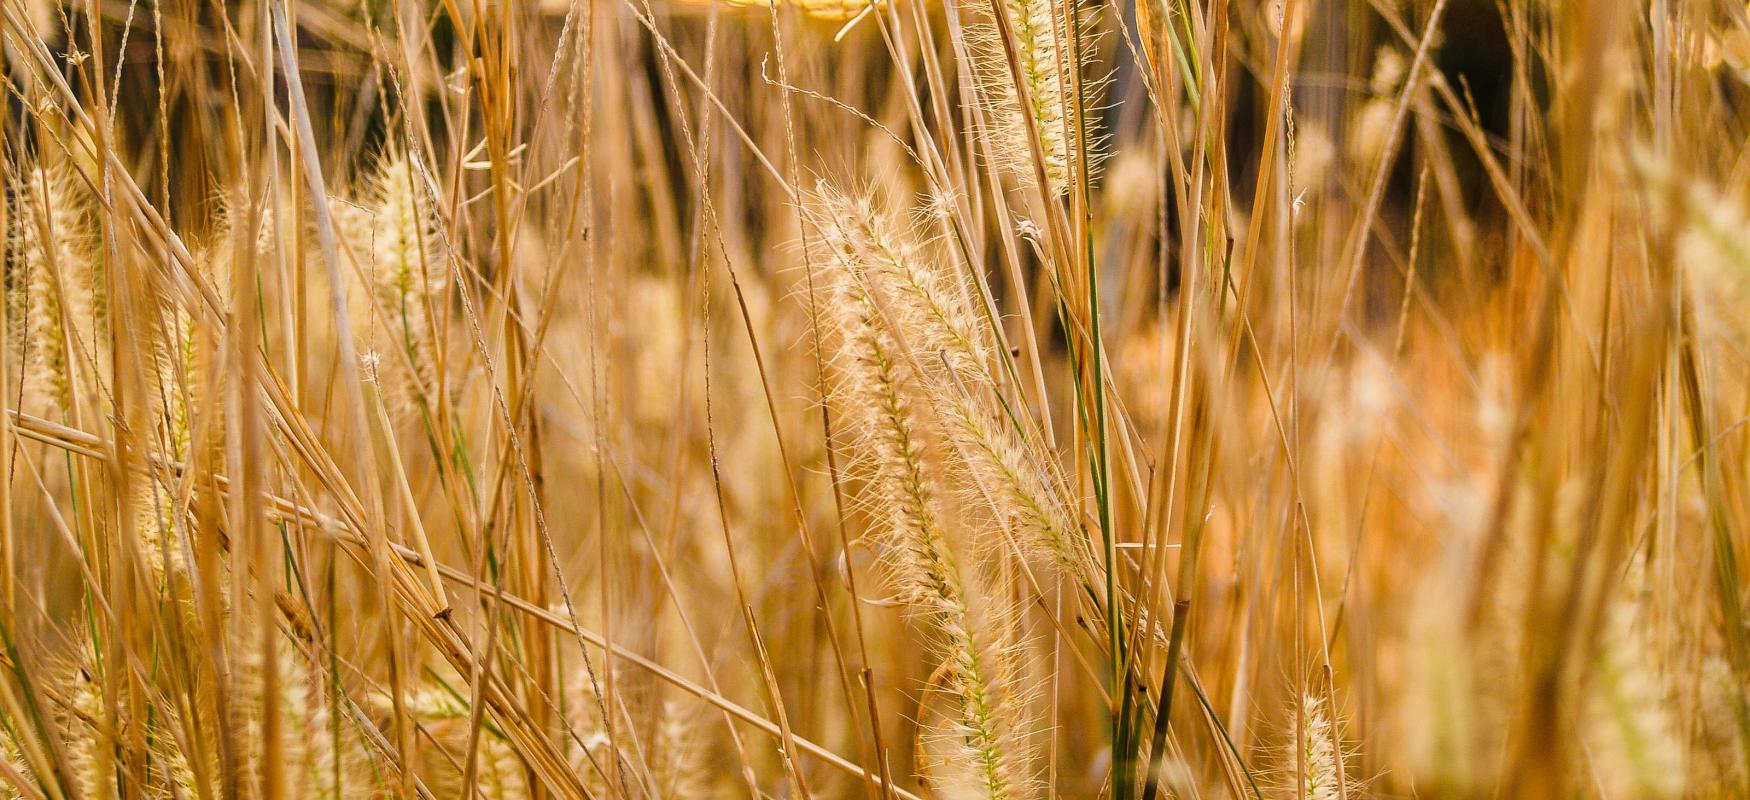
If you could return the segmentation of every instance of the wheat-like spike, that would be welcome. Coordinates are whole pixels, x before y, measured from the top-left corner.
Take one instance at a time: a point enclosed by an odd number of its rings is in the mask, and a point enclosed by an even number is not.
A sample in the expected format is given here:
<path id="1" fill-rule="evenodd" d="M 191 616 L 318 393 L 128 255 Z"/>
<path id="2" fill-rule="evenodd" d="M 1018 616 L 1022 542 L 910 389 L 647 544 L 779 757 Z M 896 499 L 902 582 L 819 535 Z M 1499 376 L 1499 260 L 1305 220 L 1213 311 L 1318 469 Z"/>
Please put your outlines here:
<path id="1" fill-rule="evenodd" d="M 29 760 L 12 727 L 13 722 L 6 721 L 10 724 L 0 725 L 0 759 L 11 772 L 28 782 L 36 780 L 36 772 L 30 765 Z M 25 796 L 11 781 L 0 779 L 0 800 L 22 800 Z"/>
<path id="2" fill-rule="evenodd" d="M 1005 521 L 1015 528 L 1017 539 L 1031 556 L 1043 556 L 1076 579 L 1088 580 L 1094 566 L 1067 508 L 1039 465 L 1037 455 L 1030 452 L 1019 435 L 997 412 L 978 403 L 975 399 L 938 384 L 931 393 L 948 424 L 947 435 L 972 477 Z"/>
<path id="3" fill-rule="evenodd" d="M 427 788 L 437 797 L 480 797 L 486 800 L 523 800 L 531 795 L 526 771 L 510 742 L 488 722 L 479 732 L 475 784 L 471 787 L 462 785 L 471 718 L 469 705 L 445 687 L 425 687 L 405 698 L 405 707 L 422 730 L 414 764 Z"/>
<path id="4" fill-rule="evenodd" d="M 1690 745 L 1691 769 L 1700 775 L 1711 775 L 1721 786 L 1740 786 L 1750 779 L 1750 764 L 1741 755 L 1737 721 L 1734 708 L 1739 685 L 1729 660 L 1722 653 L 1712 653 L 1703 657 L 1694 678 L 1697 684 L 1696 698 L 1690 714 L 1695 723 Z"/>
<path id="5" fill-rule="evenodd" d="M 925 460 L 923 426 L 908 397 L 912 380 L 895 340 L 882 321 L 873 299 L 848 267 L 861 258 L 829 200 L 814 210 L 828 212 L 818 226 L 840 263 L 827 272 L 832 299 L 829 310 L 844 374 L 840 391 L 850 414 L 849 424 L 870 468 L 870 488 L 877 498 L 877 521 L 887 545 L 888 567 L 901 595 L 929 612 L 943 638 L 947 688 L 959 699 L 962 739 L 970 771 L 977 775 L 981 797 L 1009 798 L 1025 791 L 1012 740 L 1013 692 L 1004 677 L 1003 626 L 988 609 L 975 609 L 977 570 L 964 567 L 942 522 L 939 486 Z"/>
<path id="6" fill-rule="evenodd" d="M 857 256 L 847 263 L 864 288 L 888 299 L 893 321 L 907 332 L 907 345 L 919 355 L 924 392 L 958 458 L 998 516 L 1014 528 L 1019 542 L 1032 555 L 1044 556 L 1078 579 L 1087 580 L 1092 563 L 1081 541 L 1064 491 L 1045 466 L 1049 456 L 1030 444 L 1000 401 L 993 367 L 995 348 L 984 317 L 977 312 L 975 287 L 940 258 L 931 258 L 908 226 L 881 212 L 869 198 L 854 200 L 824 184 L 819 189 L 822 207 L 832 209 L 837 233 L 828 237 Z"/>
<path id="7" fill-rule="evenodd" d="M 1045 159 L 1046 173 L 1054 191 L 1061 192 L 1068 178 L 1070 150 L 1064 128 L 1067 104 L 1060 70 L 1064 56 L 1053 0 L 1005 0 L 1003 6 L 1013 33 L 1022 78 L 1028 93 L 1028 106 L 1020 111 L 1032 117 Z"/>
<path id="8" fill-rule="evenodd" d="M 982 657 L 985 652 L 966 597 L 965 580 L 939 523 L 912 414 L 899 381 L 902 368 L 893 354 L 892 341 L 866 316 L 853 336 L 864 368 L 857 394 L 871 402 L 868 441 L 873 446 L 877 486 L 894 511 L 887 520 L 902 560 L 895 577 L 909 585 L 907 594 L 933 609 L 946 639 L 951 680 L 961 699 L 967 737 L 986 791 L 991 798 L 1007 797 L 1009 781 L 1000 744 L 994 694 L 990 689 Z M 869 310 L 866 298 L 859 304 L 854 296 L 843 298 L 847 305 L 858 304 Z"/>
<path id="9" fill-rule="evenodd" d="M 191 460 L 195 419 L 211 378 L 210 354 L 202 353 L 196 314 L 167 296 L 153 328 L 157 335 L 148 350 L 153 382 L 146 388 L 156 437 L 152 444 L 167 460 L 186 464 Z M 177 501 L 174 479 L 150 472 L 134 484 L 135 530 L 152 576 L 161 584 L 166 576 L 183 572 L 183 550 L 175 534 L 183 518 L 183 507 Z M 232 247 L 222 231 L 213 245 L 199 252 L 195 263 L 223 296 L 229 295 Z M 175 598 L 187 607 L 193 600 L 184 591 Z M 212 412 L 223 415 L 223 403 L 214 405 Z M 186 608 L 192 620 L 193 608 Z M 220 447 L 214 456 L 223 455 Z"/>
<path id="10" fill-rule="evenodd" d="M 1345 754 L 1340 750 L 1338 724 L 1323 698 L 1309 690 L 1301 696 L 1299 714 L 1299 731 L 1289 740 L 1286 767 L 1292 777 L 1298 774 L 1298 788 L 1292 785 L 1284 794 L 1285 799 L 1303 797 L 1307 800 L 1334 800 L 1358 794 L 1346 773 Z"/>
<path id="11" fill-rule="evenodd" d="M 96 795 L 103 793 L 108 777 L 103 772 L 100 748 L 109 746 L 106 737 L 102 736 L 94 723 L 103 716 L 103 699 L 101 690 L 91 675 L 82 667 L 74 667 L 62 683 L 61 689 L 66 699 L 66 706 L 58 716 L 58 727 L 65 739 L 67 767 L 81 794 Z"/>
<path id="12" fill-rule="evenodd" d="M 335 800 L 345 797 L 375 797 L 382 787 L 373 775 L 372 755 L 351 723 L 334 719 L 328 700 L 325 676 L 290 639 L 283 638 L 275 650 L 278 721 L 281 727 L 278 751 L 265 753 L 263 740 L 266 723 L 265 673 L 260 648 L 248 646 L 233 648 L 228 700 L 239 750 L 238 781 L 256 796 L 266 796 L 266 759 L 277 759 L 290 796 Z M 154 709 L 154 725 L 164 729 L 152 734 L 163 743 L 153 747 L 149 757 L 164 766 L 163 774 L 151 773 L 163 785 L 151 797 L 194 796 L 197 783 L 194 772 L 172 731 L 179 729 L 187 737 L 205 742 L 206 775 L 223 776 L 225 767 L 219 759 L 223 733 L 216 685 L 203 677 L 197 689 L 197 712 L 190 723 L 177 714 Z M 198 624 L 186 593 L 173 598 L 193 624 Z M 173 687 L 156 687 L 168 693 Z"/>
<path id="13" fill-rule="evenodd" d="M 700 774 L 699 754 L 694 742 L 695 732 L 689 722 L 692 717 L 685 713 L 685 706 L 671 702 L 663 705 L 655 736 L 652 770 L 659 796 L 670 798 L 687 798 L 700 796 L 702 790 L 697 781 Z"/>
<path id="14" fill-rule="evenodd" d="M 657 708 L 646 735 L 626 718 L 626 695 L 622 692 L 617 714 L 621 753 L 617 755 L 602 715 L 602 705 L 586 670 L 579 666 L 568 685 L 574 689 L 566 695 L 565 717 L 574 736 L 570 766 L 595 796 L 612 796 L 611 788 L 601 771 L 621 768 L 622 790 L 636 796 L 656 798 L 688 798 L 698 796 L 699 758 L 692 718 L 681 703 L 668 702 Z M 616 673 L 624 693 L 626 682 Z"/>
<path id="15" fill-rule="evenodd" d="M 597 685 L 589 670 L 580 666 L 574 672 L 569 685 L 576 688 L 567 697 L 566 712 L 567 722 L 581 740 L 581 748 L 570 756 L 570 765 L 588 789 L 597 796 L 609 796 L 613 787 L 603 772 L 618 769 L 617 756 L 603 713 L 604 703 L 595 689 Z"/>
<path id="16" fill-rule="evenodd" d="M 189 459 L 196 407 L 212 386 L 208 386 L 213 370 L 201 348 L 198 309 L 183 306 L 173 301 L 166 302 L 162 317 L 163 336 L 154 351 L 159 382 L 153 400 L 170 454 L 179 461 Z M 196 257 L 196 266 L 222 299 L 228 299 L 231 291 L 234 251 L 229 229 L 226 225 Z M 254 244 L 257 255 L 268 253 L 270 231 L 265 225 Z M 224 408 L 220 404 L 212 410 L 221 414 Z"/>
<path id="17" fill-rule="evenodd" d="M 193 419 L 191 383 L 195 380 L 193 328 L 185 316 L 171 309 L 166 315 L 165 335 L 150 348 L 149 355 L 155 368 L 151 372 L 158 383 L 148 387 L 154 424 L 162 434 L 162 450 L 173 461 L 185 461 L 188 455 Z M 166 576 L 183 571 L 182 553 L 175 536 L 179 514 L 175 492 L 155 473 L 149 472 L 133 484 L 134 529 L 144 558 L 156 584 L 161 586 Z"/>
<path id="18" fill-rule="evenodd" d="M 140 551 L 156 586 L 163 586 L 166 578 L 183 572 L 184 566 L 181 549 L 175 535 L 177 515 L 175 495 L 153 475 L 148 474 L 139 478 L 133 485 L 134 532 L 139 541 Z M 175 600 L 188 601 L 188 597 L 179 595 Z"/>
<path id="19" fill-rule="evenodd" d="M 1750 316 L 1743 312 L 1750 300 L 1750 243 L 1743 234 L 1750 224 L 1750 211 L 1741 192 L 1729 192 L 1702 179 L 1676 170 L 1667 158 L 1635 149 L 1622 167 L 1641 184 L 1650 222 L 1671 235 L 1675 248 L 1673 263 L 1680 267 L 1694 309 L 1698 332 L 1710 338 L 1722 335 L 1739 345 L 1750 340 Z"/>
<path id="20" fill-rule="evenodd" d="M 935 354 L 948 370 L 982 384 L 994 385 L 994 348 L 987 324 L 974 303 L 975 289 L 944 260 L 932 257 L 911 226 L 875 206 L 875 201 L 867 196 L 853 200 L 823 185 L 822 195 L 831 198 L 848 233 L 845 242 L 861 256 L 852 266 L 858 279 L 894 298 L 899 321 L 917 340 L 910 345 L 921 352 Z"/>
<path id="21" fill-rule="evenodd" d="M 1631 596 L 1616 599 L 1608 610 L 1597 662 L 1599 671 L 1591 683 L 1584 713 L 1584 735 L 1597 780 L 1605 782 L 1610 796 L 1630 796 L 1653 799 L 1683 796 L 1685 784 L 1684 754 L 1666 692 L 1651 662 L 1659 652 L 1640 618 L 1641 607 Z M 1639 584 L 1638 569 L 1630 572 L 1628 584 Z"/>
<path id="22" fill-rule="evenodd" d="M 182 721 L 172 710 L 157 705 L 151 708 L 145 721 L 118 719 L 115 724 L 121 729 L 134 724 L 144 724 L 145 763 L 130 771 L 117 760 L 109 761 L 116 773 L 105 775 L 103 751 L 119 756 L 118 732 L 107 728 L 106 702 L 95 673 L 88 666 L 84 655 L 58 669 L 58 692 L 65 704 L 56 708 L 55 725 L 64 743 L 70 776 L 82 797 L 102 797 L 115 790 L 122 796 L 163 800 L 191 795 L 196 784 L 193 769 L 173 731 Z"/>
<path id="23" fill-rule="evenodd" d="M 101 265 L 90 251 L 86 206 L 65 167 L 24 168 L 12 191 L 17 203 L 12 216 L 12 246 L 29 278 L 23 283 L 26 342 L 26 385 L 47 387 L 47 402 L 64 414 L 71 412 L 73 376 L 89 372 L 91 363 L 101 364 L 99 325 L 104 313 Z"/>
<path id="24" fill-rule="evenodd" d="M 162 424 L 166 427 L 168 444 L 172 455 L 179 460 L 187 460 L 190 450 L 195 410 L 193 406 L 200 399 L 199 388 L 204 375 L 198 364 L 198 341 L 196 329 L 189 314 L 173 310 L 164 353 L 160 358 L 160 395 L 164 403 Z"/>
<path id="25" fill-rule="evenodd" d="M 314 667 L 293 641 L 283 637 L 274 651 L 281 750 L 273 755 L 262 752 L 266 707 L 264 696 L 265 671 L 259 647 L 246 647 L 236 649 L 237 664 L 232 676 L 234 708 L 241 722 L 239 734 L 246 757 L 244 780 L 265 796 L 265 758 L 278 758 L 283 766 L 281 773 L 293 796 L 337 800 L 343 797 L 373 796 L 381 787 L 372 778 L 369 751 L 353 726 L 342 719 L 337 730 L 329 703 L 323 671 Z M 216 743 L 217 729 L 205 731 Z"/>
<path id="26" fill-rule="evenodd" d="M 365 192 L 360 206 L 341 216 L 342 227 L 361 263 L 375 307 L 361 329 L 373 332 L 379 386 L 392 413 L 408 413 L 435 393 L 438 340 L 430 310 L 443 289 L 448 272 L 439 245 L 436 217 L 429 198 L 419 188 L 417 171 L 406 155 L 386 155 Z M 377 311 L 383 314 L 370 325 L 369 317 Z"/>
<path id="27" fill-rule="evenodd" d="M 1020 87 L 996 22 L 989 18 L 989 5 L 975 2 L 968 6 L 978 20 L 966 28 L 990 121 L 986 145 L 990 157 L 1023 180 L 1031 180 L 1035 174 L 1031 136 L 1036 136 L 1050 195 L 1062 195 L 1067 189 L 1082 149 L 1069 125 L 1070 110 L 1075 100 L 1069 71 L 1083 68 L 1072 61 L 1061 1 L 1074 4 L 1076 0 L 1003 0 L 1001 7 L 1012 37 Z M 1082 80 L 1084 94 L 1097 95 L 1099 81 Z M 1078 16 L 1084 12 L 1078 5 L 1070 11 Z M 1088 130 L 1085 139 L 1094 141 L 1094 131 Z"/>

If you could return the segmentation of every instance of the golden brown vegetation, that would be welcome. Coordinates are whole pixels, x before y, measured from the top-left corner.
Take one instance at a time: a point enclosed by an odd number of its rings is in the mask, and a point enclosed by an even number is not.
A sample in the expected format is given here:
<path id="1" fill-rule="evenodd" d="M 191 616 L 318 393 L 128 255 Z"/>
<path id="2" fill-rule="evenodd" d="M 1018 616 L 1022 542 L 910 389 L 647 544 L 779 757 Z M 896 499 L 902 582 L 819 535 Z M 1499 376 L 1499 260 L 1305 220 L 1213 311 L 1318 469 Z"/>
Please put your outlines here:
<path id="1" fill-rule="evenodd" d="M 988 0 L 543 0 L 539 3 L 115 0 L 1 0 L 5 260 L 0 457 L 0 796 L 23 798 L 1184 798 L 1750 798 L 1750 212 L 1750 10 L 1737 0 Z"/>

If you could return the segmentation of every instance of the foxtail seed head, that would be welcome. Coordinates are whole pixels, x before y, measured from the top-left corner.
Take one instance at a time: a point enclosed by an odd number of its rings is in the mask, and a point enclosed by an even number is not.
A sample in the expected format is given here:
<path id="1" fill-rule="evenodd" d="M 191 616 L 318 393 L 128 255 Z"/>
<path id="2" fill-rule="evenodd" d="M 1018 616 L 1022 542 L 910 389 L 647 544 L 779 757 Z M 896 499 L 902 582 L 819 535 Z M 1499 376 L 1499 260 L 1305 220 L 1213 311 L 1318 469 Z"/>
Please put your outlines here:
<path id="1" fill-rule="evenodd" d="M 22 170 L 12 189 L 16 204 L 11 219 L 12 248 L 27 278 L 22 282 L 26 384 L 45 388 L 48 403 L 63 414 L 70 413 L 76 376 L 90 374 L 95 366 L 102 363 L 100 326 L 104 310 L 101 266 L 92 251 L 85 202 L 65 168 L 37 167 Z"/>
<path id="2" fill-rule="evenodd" d="M 369 352 L 375 353 L 379 387 L 391 412 L 404 413 L 434 400 L 437 390 L 437 362 L 440 346 L 433 311 L 441 301 L 448 268 L 430 195 L 425 191 L 420 172 L 406 155 L 386 155 L 357 206 L 342 215 L 342 226 L 361 265 L 370 302 L 359 330 L 368 331 Z"/>

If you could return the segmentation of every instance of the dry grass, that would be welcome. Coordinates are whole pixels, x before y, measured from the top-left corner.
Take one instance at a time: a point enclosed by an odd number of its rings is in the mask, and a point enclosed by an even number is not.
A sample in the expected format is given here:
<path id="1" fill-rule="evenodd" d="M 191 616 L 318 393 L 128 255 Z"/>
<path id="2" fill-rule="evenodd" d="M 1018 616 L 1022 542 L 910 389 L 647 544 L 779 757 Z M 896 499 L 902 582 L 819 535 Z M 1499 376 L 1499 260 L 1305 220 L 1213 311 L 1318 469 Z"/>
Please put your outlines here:
<path id="1" fill-rule="evenodd" d="M 1750 160 L 1750 11 L 1737 0 L 1135 0 L 690 0 L 543 0 L 535 4 L 1 0 L 5 260 L 0 457 L 0 798 L 862 798 L 1750 798 Z"/>

